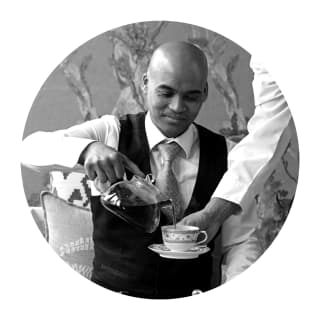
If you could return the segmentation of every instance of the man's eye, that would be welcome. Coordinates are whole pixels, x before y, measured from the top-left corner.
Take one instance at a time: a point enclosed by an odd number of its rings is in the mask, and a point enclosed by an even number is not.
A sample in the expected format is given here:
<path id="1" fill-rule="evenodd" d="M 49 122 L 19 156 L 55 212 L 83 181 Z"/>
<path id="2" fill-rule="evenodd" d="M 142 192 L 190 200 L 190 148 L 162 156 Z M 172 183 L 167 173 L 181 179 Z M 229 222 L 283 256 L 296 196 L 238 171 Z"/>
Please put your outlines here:
<path id="1" fill-rule="evenodd" d="M 189 95 L 185 96 L 185 99 L 189 101 L 197 101 L 201 98 L 200 97 L 199 95 Z"/>
<path id="2" fill-rule="evenodd" d="M 173 96 L 173 93 L 171 92 L 159 92 L 158 95 L 162 97 L 167 97 L 168 98 Z"/>

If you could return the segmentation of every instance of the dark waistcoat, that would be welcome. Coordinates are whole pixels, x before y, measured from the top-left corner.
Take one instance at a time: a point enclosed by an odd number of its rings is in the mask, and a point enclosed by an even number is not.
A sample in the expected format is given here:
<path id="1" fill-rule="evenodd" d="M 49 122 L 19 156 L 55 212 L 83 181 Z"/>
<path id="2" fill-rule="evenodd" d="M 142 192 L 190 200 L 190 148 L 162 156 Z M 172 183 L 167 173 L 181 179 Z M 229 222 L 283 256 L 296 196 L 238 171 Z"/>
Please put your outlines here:
<path id="1" fill-rule="evenodd" d="M 215 237 L 209 245 L 213 250 L 214 255 L 212 259 L 212 252 L 201 255 L 198 259 L 186 260 L 179 260 L 162 258 L 147 248 L 150 244 L 162 242 L 160 226 L 153 234 L 145 233 L 131 226 L 102 207 L 98 197 L 91 197 L 91 204 L 94 228 L 93 237 L 95 254 L 92 277 L 93 281 L 111 290 L 127 292 L 131 295 L 154 298 L 172 298 L 190 295 L 195 288 L 205 291 L 220 284 L 220 236 Z M 185 215 L 195 212 L 204 208 L 227 168 L 227 151 L 225 138 L 208 130 L 196 124 L 199 133 L 200 151 L 199 168 L 191 200 L 186 210 Z M 146 174 L 151 173 L 148 141 L 145 132 L 145 113 L 129 115 L 120 120 L 121 127 L 119 145 L 118 150 L 128 156 Z M 160 219 L 161 226 L 164 219 Z"/>

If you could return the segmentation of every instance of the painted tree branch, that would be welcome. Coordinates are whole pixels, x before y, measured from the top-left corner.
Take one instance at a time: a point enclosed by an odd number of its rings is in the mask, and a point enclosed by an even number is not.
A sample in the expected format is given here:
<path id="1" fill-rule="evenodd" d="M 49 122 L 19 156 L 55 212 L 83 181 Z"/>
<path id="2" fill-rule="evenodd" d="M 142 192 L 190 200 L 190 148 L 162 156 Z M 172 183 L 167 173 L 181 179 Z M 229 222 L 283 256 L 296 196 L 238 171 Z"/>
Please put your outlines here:
<path id="1" fill-rule="evenodd" d="M 196 27 L 192 27 L 191 35 L 187 39 L 192 43 L 200 47 L 205 53 L 207 57 L 209 68 L 209 74 L 217 91 L 221 94 L 224 100 L 230 123 L 230 127 L 221 129 L 220 132 L 232 139 L 233 136 L 239 140 L 248 133 L 246 128 L 247 122 L 239 105 L 239 99 L 236 87 L 233 80 L 232 75 L 239 61 L 239 55 L 237 54 L 230 58 L 230 59 L 225 67 L 221 61 L 225 52 L 226 42 L 223 37 L 213 32 L 213 39 L 209 38 L 209 34 L 201 32 Z"/>
<path id="2" fill-rule="evenodd" d="M 128 25 L 108 33 L 108 37 L 113 45 L 112 55 L 110 61 L 115 76 L 120 86 L 121 92 L 115 108 L 112 113 L 118 116 L 128 113 L 143 111 L 145 110 L 143 93 L 141 89 L 141 81 L 143 73 L 145 72 L 151 56 L 154 50 L 157 45 L 156 40 L 161 31 L 168 23 L 160 21 L 154 26 L 150 23 L 140 23 Z"/>
<path id="3" fill-rule="evenodd" d="M 92 59 L 92 55 L 85 56 L 81 62 L 79 66 L 72 62 L 73 58 L 77 52 L 77 49 L 63 61 L 60 65 L 60 67 L 64 75 L 68 85 L 76 97 L 83 120 L 84 121 L 90 120 L 94 119 L 98 117 L 97 112 L 92 103 L 92 97 L 90 89 L 88 83 L 86 79 L 86 72 L 90 63 Z"/>

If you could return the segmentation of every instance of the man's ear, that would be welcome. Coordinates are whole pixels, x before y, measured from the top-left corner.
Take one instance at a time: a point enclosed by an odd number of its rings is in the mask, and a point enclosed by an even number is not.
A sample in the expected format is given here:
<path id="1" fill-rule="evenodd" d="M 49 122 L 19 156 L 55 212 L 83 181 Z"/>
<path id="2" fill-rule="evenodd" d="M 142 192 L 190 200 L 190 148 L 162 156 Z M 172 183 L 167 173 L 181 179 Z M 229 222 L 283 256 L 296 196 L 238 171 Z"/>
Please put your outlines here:
<path id="1" fill-rule="evenodd" d="M 148 78 L 147 73 L 144 73 L 142 77 L 142 90 L 145 94 L 147 92 Z"/>
<path id="2" fill-rule="evenodd" d="M 208 86 L 208 82 L 207 81 L 204 89 L 203 92 L 203 102 L 206 100 L 208 96 L 208 92 L 209 88 Z"/>

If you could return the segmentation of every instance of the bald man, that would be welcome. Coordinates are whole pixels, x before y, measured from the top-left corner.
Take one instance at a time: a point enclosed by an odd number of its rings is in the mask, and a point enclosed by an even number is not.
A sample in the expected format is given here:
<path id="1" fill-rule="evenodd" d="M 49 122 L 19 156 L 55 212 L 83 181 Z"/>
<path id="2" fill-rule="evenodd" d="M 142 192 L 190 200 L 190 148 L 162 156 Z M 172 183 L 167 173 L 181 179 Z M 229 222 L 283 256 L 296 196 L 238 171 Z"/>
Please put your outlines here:
<path id="1" fill-rule="evenodd" d="M 37 169 L 57 169 L 72 168 L 81 164 L 90 179 L 112 183 L 123 178 L 125 172 L 129 177 L 133 174 L 144 176 L 150 173 L 157 179 L 163 170 L 164 155 L 160 152 L 163 145 L 176 143 L 179 147 L 171 167 L 177 182 L 177 192 L 180 196 L 179 203 L 179 220 L 204 209 L 227 168 L 227 150 L 225 138 L 210 131 L 194 122 L 208 94 L 207 74 L 208 70 L 206 57 L 200 49 L 186 42 L 170 42 L 162 45 L 153 53 L 147 72 L 142 78 L 147 112 L 124 117 L 120 119 L 107 115 L 71 128 L 51 133 L 38 132 L 28 137 L 24 142 L 25 150 L 24 164 Z M 217 250 L 214 261 L 209 253 L 201 255 L 198 259 L 186 260 L 164 259 L 148 249 L 149 245 L 162 242 L 160 226 L 171 222 L 165 214 L 161 218 L 159 228 L 151 234 L 137 230 L 102 207 L 97 193 L 90 198 L 93 217 L 93 236 L 95 255 L 93 267 L 92 280 L 98 284 L 112 290 L 134 296 L 148 298 L 174 298 L 192 295 L 193 290 L 198 289 L 205 291 L 220 284 L 220 249 L 219 237 L 214 237 L 218 227 L 210 234 L 208 246 Z M 219 216 L 225 219 L 227 215 L 223 214 Z M 211 223 L 210 213 L 207 223 Z"/>

